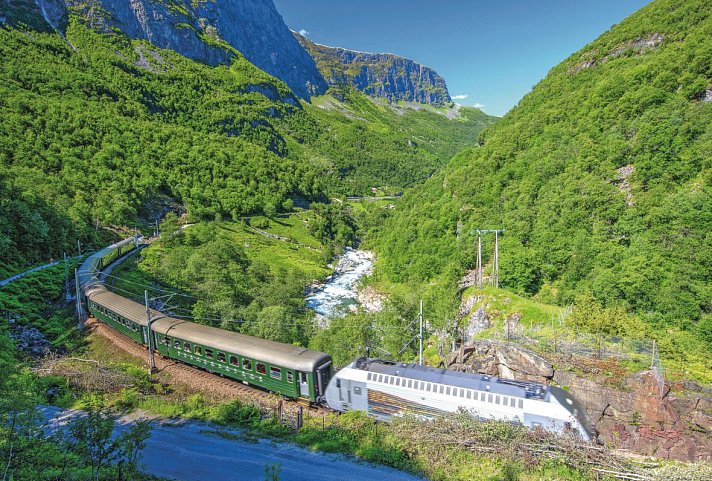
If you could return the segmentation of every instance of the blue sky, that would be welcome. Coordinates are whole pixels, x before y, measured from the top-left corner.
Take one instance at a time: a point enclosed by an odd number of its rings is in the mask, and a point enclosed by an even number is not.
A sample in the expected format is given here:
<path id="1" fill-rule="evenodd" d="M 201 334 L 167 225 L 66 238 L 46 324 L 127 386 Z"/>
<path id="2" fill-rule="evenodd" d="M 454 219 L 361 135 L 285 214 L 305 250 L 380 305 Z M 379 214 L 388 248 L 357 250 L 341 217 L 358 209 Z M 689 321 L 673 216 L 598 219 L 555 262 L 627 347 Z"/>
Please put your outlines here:
<path id="1" fill-rule="evenodd" d="M 356 0 L 273 0 L 288 26 L 294 30 L 305 30 L 314 42 L 368 52 L 389 52 L 408 57 L 433 68 L 446 79 L 451 95 L 464 105 L 477 105 L 490 114 L 502 115 L 510 109 L 555 65 L 646 4 L 648 0 Z"/>

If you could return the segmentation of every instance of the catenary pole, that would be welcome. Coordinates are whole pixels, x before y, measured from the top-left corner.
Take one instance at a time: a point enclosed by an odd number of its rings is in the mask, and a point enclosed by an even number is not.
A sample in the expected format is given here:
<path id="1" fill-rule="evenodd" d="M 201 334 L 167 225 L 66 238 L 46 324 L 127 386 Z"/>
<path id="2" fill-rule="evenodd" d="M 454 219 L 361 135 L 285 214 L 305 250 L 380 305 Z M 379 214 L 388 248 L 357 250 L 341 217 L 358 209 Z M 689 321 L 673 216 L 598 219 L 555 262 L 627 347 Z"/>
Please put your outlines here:
<path id="1" fill-rule="evenodd" d="M 423 318 L 423 301 L 421 298 L 420 302 L 419 321 L 420 326 L 419 327 L 419 364 L 423 366 L 423 337 L 424 333 Z"/>
<path id="2" fill-rule="evenodd" d="M 149 355 L 149 374 L 153 374 L 155 370 L 154 349 L 152 331 L 152 319 L 149 306 L 148 292 L 149 291 L 145 290 L 145 305 L 146 309 L 147 329 L 147 337 L 148 335 L 147 343 Z"/>

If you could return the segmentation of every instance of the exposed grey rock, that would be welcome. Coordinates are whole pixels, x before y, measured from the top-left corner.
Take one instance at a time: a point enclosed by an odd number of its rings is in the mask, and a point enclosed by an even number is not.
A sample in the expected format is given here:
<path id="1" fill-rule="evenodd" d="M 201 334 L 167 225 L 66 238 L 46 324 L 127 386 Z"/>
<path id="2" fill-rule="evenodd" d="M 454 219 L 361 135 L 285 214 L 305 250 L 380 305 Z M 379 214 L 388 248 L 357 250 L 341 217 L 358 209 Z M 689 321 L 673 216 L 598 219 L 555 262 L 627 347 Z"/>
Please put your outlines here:
<path id="1" fill-rule="evenodd" d="M 297 96 L 304 98 L 324 92 L 327 85 L 310 56 L 299 44 L 289 30 L 271 0 L 229 1 L 208 1 L 177 0 L 170 2 L 155 0 L 64 0 L 71 10 L 78 14 L 92 27 L 108 33 L 118 29 L 130 38 L 147 40 L 159 48 L 171 49 L 189 58 L 213 65 L 229 63 L 236 50 L 257 67 L 285 82 Z M 56 3 L 63 0 L 43 0 Z"/>
<path id="2" fill-rule="evenodd" d="M 50 349 L 51 345 L 48 339 L 38 330 L 32 327 L 28 327 L 19 325 L 21 326 L 15 326 L 10 334 L 15 343 L 16 348 L 22 352 L 30 356 L 35 357 L 43 356 Z"/>
<path id="3" fill-rule="evenodd" d="M 323 76 L 330 85 L 350 85 L 369 95 L 386 99 L 391 102 L 404 101 L 441 106 L 452 103 L 444 79 L 432 69 L 410 59 L 387 53 L 366 53 L 316 44 L 298 33 L 293 32 L 296 39 L 313 57 Z"/>

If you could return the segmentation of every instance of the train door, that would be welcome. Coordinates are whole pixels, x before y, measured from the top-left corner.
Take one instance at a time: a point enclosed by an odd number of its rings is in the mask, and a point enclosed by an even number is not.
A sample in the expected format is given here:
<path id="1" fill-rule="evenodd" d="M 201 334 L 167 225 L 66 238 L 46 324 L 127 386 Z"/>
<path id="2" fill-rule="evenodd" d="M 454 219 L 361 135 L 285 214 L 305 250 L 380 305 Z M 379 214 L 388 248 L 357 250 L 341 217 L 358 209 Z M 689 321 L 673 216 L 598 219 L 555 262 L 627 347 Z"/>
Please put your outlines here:
<path id="1" fill-rule="evenodd" d="M 352 400 L 351 393 L 351 381 L 347 379 L 337 378 L 336 382 L 336 386 L 338 390 L 339 401 L 341 409 L 345 411 L 350 409 Z"/>
<path id="2" fill-rule="evenodd" d="M 307 374 L 303 372 L 298 372 L 298 379 L 300 391 L 300 396 L 310 398 L 309 384 Z"/>

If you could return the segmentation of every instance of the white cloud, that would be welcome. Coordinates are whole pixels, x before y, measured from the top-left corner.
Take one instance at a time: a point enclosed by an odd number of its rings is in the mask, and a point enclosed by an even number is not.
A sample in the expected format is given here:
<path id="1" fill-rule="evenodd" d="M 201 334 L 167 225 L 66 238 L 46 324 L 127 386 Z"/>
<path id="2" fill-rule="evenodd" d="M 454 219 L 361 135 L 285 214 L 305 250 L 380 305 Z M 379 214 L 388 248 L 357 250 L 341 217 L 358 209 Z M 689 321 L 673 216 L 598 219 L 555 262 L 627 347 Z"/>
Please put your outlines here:
<path id="1" fill-rule="evenodd" d="M 450 97 L 454 100 L 463 100 L 468 98 L 468 94 L 459 94 L 461 95 L 457 95 Z"/>
<path id="2" fill-rule="evenodd" d="M 305 29 L 300 29 L 298 33 L 303 36 L 308 36 L 310 32 L 309 32 Z"/>
<path id="3" fill-rule="evenodd" d="M 475 108 L 481 109 L 485 107 L 485 105 L 478 102 L 471 106 Z"/>

